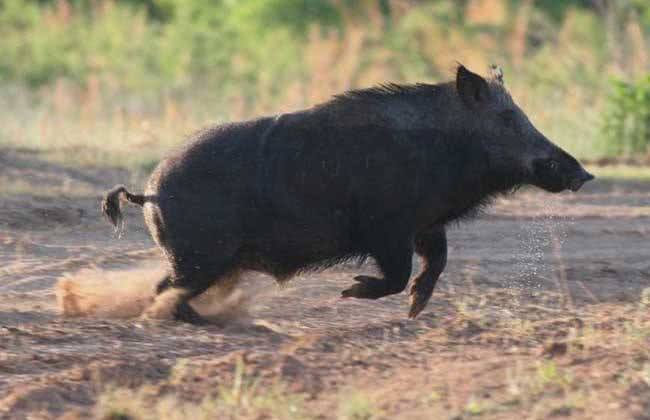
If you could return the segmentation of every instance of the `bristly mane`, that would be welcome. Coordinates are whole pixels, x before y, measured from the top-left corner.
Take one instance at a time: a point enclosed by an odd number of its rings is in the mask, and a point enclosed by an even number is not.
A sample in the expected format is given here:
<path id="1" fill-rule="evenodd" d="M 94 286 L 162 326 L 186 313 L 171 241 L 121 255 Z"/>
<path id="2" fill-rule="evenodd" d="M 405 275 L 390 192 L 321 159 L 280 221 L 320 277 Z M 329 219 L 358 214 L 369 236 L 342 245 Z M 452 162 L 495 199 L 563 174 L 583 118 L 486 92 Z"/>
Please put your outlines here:
<path id="1" fill-rule="evenodd" d="M 436 88 L 440 85 L 422 83 L 408 84 L 400 84 L 390 82 L 383 83 L 373 87 L 367 88 L 350 90 L 343 93 L 334 95 L 332 99 L 328 103 L 338 103 L 352 101 L 365 101 L 363 100 L 373 101 L 385 99 L 391 97 L 409 96 L 425 94 L 429 95 Z"/>
<path id="2" fill-rule="evenodd" d="M 319 115 L 329 119 L 333 123 L 344 126 L 378 125 L 400 129 L 417 129 L 432 127 L 435 118 L 436 109 L 445 109 L 448 102 L 453 101 L 454 92 L 450 82 L 436 84 L 427 84 L 423 83 L 407 84 L 385 83 L 370 88 L 351 90 L 333 96 L 330 100 L 317 105 L 313 109 Z"/>

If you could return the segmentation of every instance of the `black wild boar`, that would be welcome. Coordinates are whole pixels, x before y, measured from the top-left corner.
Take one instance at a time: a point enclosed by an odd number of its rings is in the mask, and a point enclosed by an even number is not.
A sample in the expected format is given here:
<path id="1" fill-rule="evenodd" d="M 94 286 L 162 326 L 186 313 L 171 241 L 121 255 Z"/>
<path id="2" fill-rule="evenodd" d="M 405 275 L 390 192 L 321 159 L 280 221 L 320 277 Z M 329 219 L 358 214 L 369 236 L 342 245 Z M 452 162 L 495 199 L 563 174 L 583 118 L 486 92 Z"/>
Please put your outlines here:
<path id="1" fill-rule="evenodd" d="M 326 267 L 348 259 L 373 257 L 383 277 L 357 276 L 353 285 L 341 293 L 343 297 L 375 299 L 404 291 L 410 278 L 414 251 L 425 259 L 424 270 L 416 277 L 410 289 L 411 303 L 409 316 L 413 318 L 424 308 L 447 261 L 445 224 L 470 215 L 496 195 L 512 191 L 527 183 L 551 192 L 578 189 L 593 177 L 570 155 L 555 145 L 536 129 L 504 88 L 501 73 L 494 72 L 487 80 L 460 65 L 454 81 L 440 84 L 388 85 L 344 93 L 323 104 L 303 111 L 212 127 L 198 133 L 182 150 L 161 162 L 150 177 L 144 195 L 130 194 L 122 185 L 110 190 L 102 201 L 103 212 L 116 227 L 121 223 L 120 198 L 144 206 L 144 216 L 151 234 L 170 262 L 170 274 L 159 283 L 157 292 L 173 291 L 172 315 L 178 320 L 198 323 L 202 320 L 187 302 L 211 286 L 246 270 L 266 272 L 283 282 L 298 272 Z"/>

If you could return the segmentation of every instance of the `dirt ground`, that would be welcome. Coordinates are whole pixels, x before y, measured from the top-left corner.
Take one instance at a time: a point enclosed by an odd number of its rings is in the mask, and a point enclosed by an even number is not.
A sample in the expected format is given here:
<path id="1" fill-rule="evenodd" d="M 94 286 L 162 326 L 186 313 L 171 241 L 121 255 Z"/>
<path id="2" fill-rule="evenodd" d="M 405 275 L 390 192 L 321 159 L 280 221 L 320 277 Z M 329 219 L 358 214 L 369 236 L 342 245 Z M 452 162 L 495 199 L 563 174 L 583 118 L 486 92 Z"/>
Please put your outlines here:
<path id="1" fill-rule="evenodd" d="M 55 296 L 55 283 L 64 277 L 102 279 L 126 287 L 134 281 L 155 281 L 165 267 L 144 227 L 140 211 L 134 207 L 126 209 L 126 231 L 119 240 L 99 214 L 99 195 L 117 182 L 132 183 L 135 177 L 120 170 L 74 170 L 47 163 L 28 153 L 0 150 L 0 267 L 0 418 L 228 418 L 408 419 L 519 418 L 650 419 L 650 288 L 650 184 L 597 180 L 577 194 L 548 195 L 532 189 L 501 200 L 476 220 L 449 229 L 449 262 L 431 302 L 416 321 L 408 320 L 406 293 L 376 301 L 342 300 L 339 295 L 356 274 L 374 272 L 372 264 L 339 266 L 323 272 L 303 275 L 279 289 L 268 276 L 247 273 L 242 289 L 249 298 L 247 314 L 228 323 L 196 327 L 170 322 L 148 322 L 132 319 L 62 317 Z"/>

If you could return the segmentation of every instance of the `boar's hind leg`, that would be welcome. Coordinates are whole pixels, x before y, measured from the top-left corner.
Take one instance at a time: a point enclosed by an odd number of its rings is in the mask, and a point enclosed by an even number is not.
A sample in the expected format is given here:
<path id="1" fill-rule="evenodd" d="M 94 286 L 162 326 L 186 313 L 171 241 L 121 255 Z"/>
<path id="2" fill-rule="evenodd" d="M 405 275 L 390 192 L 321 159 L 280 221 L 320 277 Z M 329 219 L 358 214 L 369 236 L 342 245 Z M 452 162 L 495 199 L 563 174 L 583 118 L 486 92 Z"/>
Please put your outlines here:
<path id="1" fill-rule="evenodd" d="M 194 324 L 201 324 L 207 322 L 190 306 L 189 301 L 204 292 L 222 278 L 228 271 L 229 264 L 225 261 L 221 264 L 212 261 L 203 263 L 196 259 L 190 259 L 187 264 L 176 266 L 171 274 L 165 276 L 158 284 L 156 290 L 157 297 L 155 301 L 145 314 L 145 317 L 162 318 L 169 314 L 176 320 Z"/>
<path id="2" fill-rule="evenodd" d="M 344 298 L 350 297 L 368 299 L 377 299 L 385 296 L 402 292 L 406 287 L 411 273 L 413 249 L 412 241 L 409 235 L 397 233 L 387 233 L 389 234 L 373 237 L 373 249 L 370 254 L 376 261 L 384 277 L 378 278 L 362 275 L 354 277 L 357 283 L 342 292 Z"/>
<path id="3" fill-rule="evenodd" d="M 156 285 L 156 295 L 160 295 L 164 292 L 173 288 L 175 288 L 177 293 L 175 297 L 176 301 L 171 309 L 173 318 L 177 320 L 194 324 L 200 324 L 204 323 L 204 319 L 191 307 L 188 302 L 191 298 L 191 293 L 183 289 L 176 287 L 172 274 L 168 274 Z M 197 293 L 192 296 L 194 296 L 201 293 Z"/>
<path id="4" fill-rule="evenodd" d="M 424 269 L 414 281 L 409 293 L 411 306 L 410 305 L 409 318 L 413 319 L 424 309 L 432 294 L 438 279 L 445 267 L 447 259 L 447 246 L 446 233 L 443 226 L 435 226 L 420 232 L 416 235 L 415 248 L 417 253 L 423 257 L 425 265 Z"/>
<path id="5" fill-rule="evenodd" d="M 155 292 L 156 294 L 157 295 L 168 289 L 172 284 L 172 279 L 171 274 L 167 274 L 157 283 Z"/>

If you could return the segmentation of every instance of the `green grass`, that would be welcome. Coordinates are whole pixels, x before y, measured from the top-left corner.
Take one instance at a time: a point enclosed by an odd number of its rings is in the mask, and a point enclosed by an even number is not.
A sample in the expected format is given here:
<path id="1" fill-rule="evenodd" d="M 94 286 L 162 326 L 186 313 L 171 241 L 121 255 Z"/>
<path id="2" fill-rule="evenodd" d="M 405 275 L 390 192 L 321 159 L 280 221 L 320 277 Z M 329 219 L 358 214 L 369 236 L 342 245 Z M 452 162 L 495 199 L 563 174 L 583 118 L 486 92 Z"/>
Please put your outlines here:
<path id="1" fill-rule="evenodd" d="M 578 2 L 566 2 L 551 9 L 537 1 L 528 12 L 507 0 L 487 0 L 479 23 L 470 10 L 451 0 L 425 1 L 387 11 L 381 1 L 353 2 L 310 1 L 310 7 L 293 0 L 230 2 L 135 2 L 98 1 L 84 7 L 85 2 L 8 0 L 0 6 L 0 146 L 28 147 L 44 151 L 47 158 L 75 166 L 120 166 L 145 170 L 192 132 L 210 122 L 222 122 L 302 108 L 328 99 L 334 93 L 384 82 L 436 82 L 449 79 L 456 60 L 482 73 L 493 61 L 504 67 L 506 84 L 516 100 L 544 134 L 580 158 L 595 158 L 615 151 L 599 138 L 609 88 L 608 77 L 640 73 L 635 64 L 645 59 L 650 28 L 643 10 L 622 15 L 620 25 L 638 37 L 604 32 L 606 18 L 591 7 L 577 7 Z M 613 37 L 625 55 L 625 63 L 618 63 L 606 40 Z M 533 32 L 536 42 L 528 42 Z"/>

